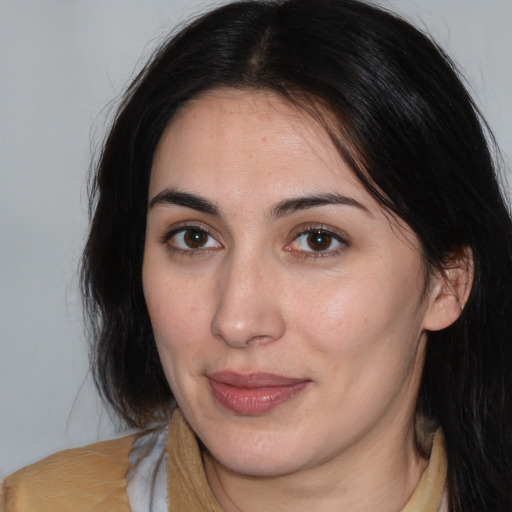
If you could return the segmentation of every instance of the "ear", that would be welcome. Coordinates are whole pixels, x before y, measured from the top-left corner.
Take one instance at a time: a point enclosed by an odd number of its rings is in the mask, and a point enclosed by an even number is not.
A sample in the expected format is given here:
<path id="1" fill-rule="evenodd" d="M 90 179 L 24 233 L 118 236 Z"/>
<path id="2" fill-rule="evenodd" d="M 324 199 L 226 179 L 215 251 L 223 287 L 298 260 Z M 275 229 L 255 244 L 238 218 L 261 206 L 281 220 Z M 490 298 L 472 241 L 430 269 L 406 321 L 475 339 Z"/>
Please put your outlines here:
<path id="1" fill-rule="evenodd" d="M 431 275 L 430 279 L 428 295 L 430 304 L 424 319 L 423 326 L 424 330 L 437 331 L 446 328 L 457 320 L 461 313 L 468 299 L 473 280 L 474 270 L 474 263 L 472 250 L 468 247 L 463 247 L 457 254 L 453 254 L 444 267 L 444 268 Z"/>

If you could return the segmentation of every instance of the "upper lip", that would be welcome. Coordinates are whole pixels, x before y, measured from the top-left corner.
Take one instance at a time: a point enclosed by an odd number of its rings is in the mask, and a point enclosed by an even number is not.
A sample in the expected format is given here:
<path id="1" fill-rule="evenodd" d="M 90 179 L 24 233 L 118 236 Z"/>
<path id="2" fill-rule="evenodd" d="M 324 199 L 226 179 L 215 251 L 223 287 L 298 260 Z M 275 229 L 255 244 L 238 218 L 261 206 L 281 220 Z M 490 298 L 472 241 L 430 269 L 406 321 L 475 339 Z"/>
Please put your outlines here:
<path id="1" fill-rule="evenodd" d="M 298 378 L 293 378 L 271 373 L 261 372 L 239 373 L 232 371 L 219 371 L 208 374 L 207 376 L 210 380 L 236 387 L 249 389 L 254 388 L 278 386 L 288 386 L 308 381 L 310 379 Z"/>

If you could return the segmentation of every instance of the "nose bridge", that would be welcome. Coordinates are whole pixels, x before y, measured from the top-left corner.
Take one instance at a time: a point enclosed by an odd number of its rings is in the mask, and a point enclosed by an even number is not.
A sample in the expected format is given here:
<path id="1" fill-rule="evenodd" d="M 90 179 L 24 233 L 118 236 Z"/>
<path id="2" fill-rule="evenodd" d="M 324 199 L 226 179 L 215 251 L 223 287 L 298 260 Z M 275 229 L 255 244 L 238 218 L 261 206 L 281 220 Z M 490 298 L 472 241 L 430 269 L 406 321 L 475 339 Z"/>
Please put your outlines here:
<path id="1" fill-rule="evenodd" d="M 233 251 L 231 255 L 227 258 L 219 275 L 216 309 L 212 321 L 212 332 L 223 339 L 228 344 L 235 347 L 243 347 L 257 345 L 270 342 L 281 338 L 284 333 L 284 321 L 277 292 L 276 277 L 272 262 L 264 259 L 261 254 L 250 253 L 243 251 Z"/>

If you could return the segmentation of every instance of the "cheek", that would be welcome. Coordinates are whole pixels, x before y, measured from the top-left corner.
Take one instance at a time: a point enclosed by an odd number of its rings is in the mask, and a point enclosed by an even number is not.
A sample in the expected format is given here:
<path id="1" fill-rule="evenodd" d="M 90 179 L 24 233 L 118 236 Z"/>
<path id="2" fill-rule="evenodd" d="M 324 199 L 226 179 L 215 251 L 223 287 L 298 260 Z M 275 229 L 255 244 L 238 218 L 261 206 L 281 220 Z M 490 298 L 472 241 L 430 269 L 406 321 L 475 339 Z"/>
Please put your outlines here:
<path id="1" fill-rule="evenodd" d="M 385 361 L 396 359 L 399 366 L 407 363 L 417 348 L 425 308 L 420 303 L 421 291 L 423 287 L 423 274 L 421 268 L 416 265 L 398 268 L 393 272 L 381 273 L 377 264 L 363 268 L 359 271 L 322 283 L 318 286 L 314 283 L 294 294 L 297 298 L 290 307 L 294 315 L 294 329 L 306 335 L 307 339 L 314 343 L 316 349 L 330 356 L 333 364 L 347 366 L 355 371 L 362 370 L 366 365 L 377 369 Z M 387 262 L 383 262 L 387 269 L 394 268 Z"/>
<path id="2" fill-rule="evenodd" d="M 322 299 L 296 304 L 297 331 L 301 331 L 315 355 L 314 361 L 323 371 L 318 380 L 333 391 L 325 396 L 327 410 L 337 411 L 337 421 L 349 430 L 355 425 L 370 423 L 382 413 L 392 398 L 397 396 L 405 389 L 413 389 L 417 384 L 417 378 L 421 373 L 422 360 L 421 353 L 421 316 L 415 307 L 411 307 L 411 296 L 395 290 L 373 280 L 368 280 L 368 287 L 345 284 L 344 289 L 322 294 Z"/>
<path id="3" fill-rule="evenodd" d="M 192 361 L 199 358 L 201 347 L 197 344 L 197 339 L 204 339 L 207 311 L 204 300 L 199 301 L 197 297 L 204 297 L 204 290 L 200 291 L 199 283 L 195 286 L 188 286 L 177 276 L 173 276 L 167 268 L 152 264 L 149 260 L 144 264 L 143 277 L 143 289 L 157 347 L 166 374 L 169 380 L 174 367 L 178 367 L 185 358 Z M 183 363 L 180 368 L 184 368 Z"/>
<path id="4" fill-rule="evenodd" d="M 205 346 L 197 341 L 205 338 L 204 328 L 205 324 L 205 309 L 197 300 L 197 287 L 192 291 L 177 279 L 169 276 L 164 272 L 160 272 L 153 266 L 151 272 L 144 272 L 143 283 L 146 302 L 159 355 L 164 373 L 175 398 L 181 406 L 185 409 L 195 385 L 195 376 L 201 373 L 202 363 L 205 359 Z"/>
<path id="5" fill-rule="evenodd" d="M 204 311 L 203 302 L 197 301 L 200 296 L 200 283 L 196 283 L 182 275 L 175 275 L 169 267 L 169 263 L 164 258 L 154 256 L 150 249 L 146 254 L 144 259 L 142 280 L 145 300 L 155 336 L 160 337 L 165 337 L 172 333 L 184 330 L 197 330 L 200 326 L 198 319 Z"/>

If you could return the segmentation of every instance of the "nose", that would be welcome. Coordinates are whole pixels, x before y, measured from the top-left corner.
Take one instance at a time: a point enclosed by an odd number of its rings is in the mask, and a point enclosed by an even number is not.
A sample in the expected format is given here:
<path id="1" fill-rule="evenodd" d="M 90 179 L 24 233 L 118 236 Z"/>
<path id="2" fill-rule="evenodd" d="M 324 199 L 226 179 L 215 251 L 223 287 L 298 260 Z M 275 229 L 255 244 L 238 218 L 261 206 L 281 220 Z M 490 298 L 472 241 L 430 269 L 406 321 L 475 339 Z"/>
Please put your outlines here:
<path id="1" fill-rule="evenodd" d="M 247 259 L 233 257 L 219 274 L 218 290 L 216 307 L 211 324 L 212 333 L 232 347 L 241 348 L 266 344 L 280 339 L 285 331 L 285 323 L 281 309 L 282 299 L 279 289 L 277 276 L 271 265 L 253 258 Z"/>

